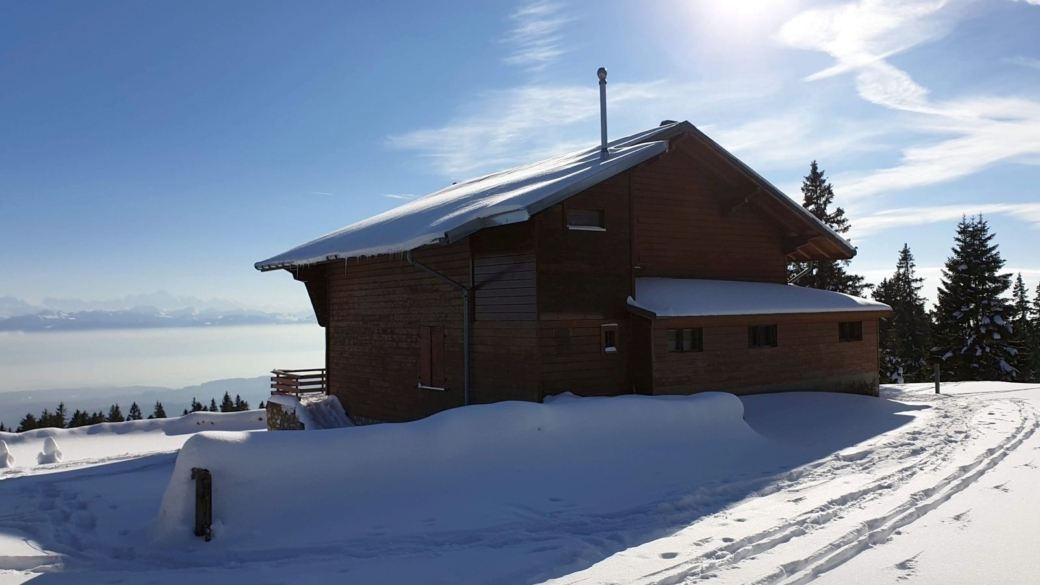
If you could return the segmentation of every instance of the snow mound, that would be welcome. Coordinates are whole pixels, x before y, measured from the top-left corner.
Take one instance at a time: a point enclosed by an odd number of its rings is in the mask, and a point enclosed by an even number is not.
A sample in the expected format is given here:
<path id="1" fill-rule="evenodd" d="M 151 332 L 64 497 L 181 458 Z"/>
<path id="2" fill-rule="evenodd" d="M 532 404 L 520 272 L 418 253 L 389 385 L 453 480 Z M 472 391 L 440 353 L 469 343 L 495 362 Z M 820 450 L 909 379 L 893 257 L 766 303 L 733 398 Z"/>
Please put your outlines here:
<path id="1" fill-rule="evenodd" d="M 6 442 L 0 439 L 0 469 L 14 467 L 15 463 L 14 456 L 10 454 L 8 446 Z"/>
<path id="2" fill-rule="evenodd" d="M 337 397 L 323 394 L 297 397 L 289 395 L 274 394 L 269 398 L 269 402 L 280 405 L 288 413 L 294 413 L 298 421 L 303 424 L 305 430 L 317 430 L 350 427 L 355 425 L 347 418 L 345 411 Z"/>
<path id="3" fill-rule="evenodd" d="M 222 530 L 207 548 L 269 549 L 272 526 L 277 528 L 279 539 L 301 547 L 364 537 L 376 525 L 381 533 L 414 530 L 418 522 L 436 516 L 437 530 L 470 530 L 509 521 L 521 502 L 532 509 L 557 509 L 562 501 L 577 502 L 584 508 L 607 510 L 631 506 L 634 498 L 649 498 L 672 485 L 683 485 L 740 465 L 765 450 L 766 441 L 744 423 L 742 401 L 727 393 L 703 393 L 691 396 L 570 398 L 545 403 L 507 402 L 454 409 L 411 423 L 372 425 L 314 433 L 200 433 L 185 442 L 164 495 L 157 524 L 159 542 L 192 541 L 195 489 L 190 470 L 196 466 L 212 471 L 215 526 L 219 522 Z"/>
<path id="4" fill-rule="evenodd" d="M 53 437 L 47 437 L 44 442 L 43 451 L 37 455 L 37 461 L 39 465 L 58 463 L 62 462 L 62 453 Z"/>

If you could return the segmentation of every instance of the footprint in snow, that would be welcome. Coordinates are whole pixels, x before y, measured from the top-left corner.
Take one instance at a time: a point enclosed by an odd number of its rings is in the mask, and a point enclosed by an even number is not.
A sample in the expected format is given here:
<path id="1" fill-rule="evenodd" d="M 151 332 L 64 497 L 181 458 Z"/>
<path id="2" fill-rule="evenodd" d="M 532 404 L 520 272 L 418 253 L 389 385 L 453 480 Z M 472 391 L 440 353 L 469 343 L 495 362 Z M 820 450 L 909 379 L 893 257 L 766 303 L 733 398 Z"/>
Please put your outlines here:
<path id="1" fill-rule="evenodd" d="M 904 573 L 898 576 L 898 580 L 907 580 L 916 572 L 917 558 L 921 553 L 919 553 L 894 565 L 894 568 Z"/>
<path id="2" fill-rule="evenodd" d="M 725 537 L 720 540 L 725 543 L 730 543 L 734 542 L 735 539 L 729 537 Z"/>
<path id="3" fill-rule="evenodd" d="M 661 553 L 660 556 L 663 559 L 673 559 L 677 557 L 679 553 L 673 552 L 668 552 L 664 553 Z"/>
<path id="4" fill-rule="evenodd" d="M 993 486 L 993 490 L 994 489 L 998 490 L 1004 493 L 1009 493 L 1010 489 L 1006 487 L 1008 482 L 1006 482 L 1001 484 Z"/>

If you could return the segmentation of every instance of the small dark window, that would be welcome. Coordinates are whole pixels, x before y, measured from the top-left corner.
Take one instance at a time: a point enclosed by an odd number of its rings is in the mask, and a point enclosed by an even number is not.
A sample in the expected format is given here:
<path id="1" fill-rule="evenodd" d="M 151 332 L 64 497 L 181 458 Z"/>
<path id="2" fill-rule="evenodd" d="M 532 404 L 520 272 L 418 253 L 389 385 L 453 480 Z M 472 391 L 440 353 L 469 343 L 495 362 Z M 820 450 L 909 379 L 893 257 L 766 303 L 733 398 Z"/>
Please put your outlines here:
<path id="1" fill-rule="evenodd" d="M 839 325 L 839 341 L 844 342 L 862 341 L 862 322 L 841 322 Z"/>
<path id="2" fill-rule="evenodd" d="M 668 329 L 668 352 L 699 352 L 703 351 L 703 332 L 702 328 L 686 328 L 682 329 Z"/>
<path id="3" fill-rule="evenodd" d="M 618 352 L 618 326 L 614 324 L 601 325 L 601 337 L 602 351 L 609 354 Z"/>
<path id="4" fill-rule="evenodd" d="M 760 325 L 758 326 L 750 326 L 748 329 L 748 343 L 750 348 L 758 348 L 775 347 L 778 345 L 777 340 L 777 325 Z"/>
<path id="5" fill-rule="evenodd" d="M 605 231 L 604 214 L 602 210 L 584 210 L 568 209 L 566 212 L 566 221 L 568 229 L 590 231 Z"/>

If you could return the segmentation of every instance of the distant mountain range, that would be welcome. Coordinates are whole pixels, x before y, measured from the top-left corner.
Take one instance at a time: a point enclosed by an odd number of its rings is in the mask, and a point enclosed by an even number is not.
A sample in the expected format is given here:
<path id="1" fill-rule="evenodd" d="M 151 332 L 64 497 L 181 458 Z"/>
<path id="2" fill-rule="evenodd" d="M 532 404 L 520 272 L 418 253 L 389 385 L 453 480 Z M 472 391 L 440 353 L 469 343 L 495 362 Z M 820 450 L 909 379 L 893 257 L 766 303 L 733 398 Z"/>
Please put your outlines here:
<path id="1" fill-rule="evenodd" d="M 174 295 L 163 291 L 108 301 L 86 301 L 74 299 L 44 299 L 41 307 L 14 297 L 0 297 L 0 331 L 20 331 L 27 332 L 80 330 L 200 327 L 245 325 L 313 323 L 316 319 L 311 311 L 289 312 L 253 309 L 231 301 L 217 299 L 205 301 L 192 297 Z"/>

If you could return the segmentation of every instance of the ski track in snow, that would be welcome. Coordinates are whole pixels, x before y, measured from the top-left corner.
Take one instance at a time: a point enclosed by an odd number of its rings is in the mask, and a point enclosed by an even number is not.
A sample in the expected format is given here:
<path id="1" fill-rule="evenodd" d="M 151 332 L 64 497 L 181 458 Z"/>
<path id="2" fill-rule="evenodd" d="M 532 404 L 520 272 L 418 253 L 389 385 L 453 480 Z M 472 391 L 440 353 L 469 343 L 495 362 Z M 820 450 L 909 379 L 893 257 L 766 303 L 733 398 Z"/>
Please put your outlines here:
<path id="1" fill-rule="evenodd" d="M 802 585 L 846 562 L 875 545 L 886 542 L 903 527 L 909 525 L 976 482 L 1035 432 L 1039 425 L 1034 408 L 1025 400 L 1008 399 L 992 402 L 975 402 L 947 396 L 902 396 L 909 402 L 926 401 L 939 410 L 936 421 L 944 424 L 943 432 L 930 436 L 918 429 L 909 429 L 873 447 L 860 446 L 783 474 L 771 485 L 748 496 L 741 504 L 701 520 L 683 530 L 699 537 L 706 533 L 695 529 L 702 524 L 728 525 L 721 545 L 705 550 L 703 546 L 711 537 L 697 539 L 685 552 L 669 551 L 656 556 L 674 563 L 639 575 L 630 574 L 618 579 L 602 579 L 603 570 L 589 580 L 583 572 L 550 581 L 554 584 L 587 583 L 637 583 L 647 585 L 671 585 L 718 579 L 729 583 L 725 570 L 748 568 L 742 561 L 770 559 L 774 569 L 764 575 L 748 575 L 755 571 L 742 571 L 736 582 L 758 585 Z M 788 498 L 789 503 L 801 504 L 805 497 L 790 497 L 850 473 L 865 472 L 895 460 L 900 466 L 864 485 L 832 497 L 809 510 L 758 531 L 734 538 L 734 525 L 721 520 L 743 515 L 742 507 L 781 509 L 778 505 L 763 502 L 763 498 Z M 995 416 L 1001 405 L 1012 406 L 1018 421 L 1012 432 L 965 464 L 950 464 L 957 454 L 971 447 L 963 444 L 973 439 L 969 424 L 972 418 L 981 414 Z M 846 515 L 875 503 L 887 504 L 891 500 L 898 503 L 879 515 L 852 522 L 842 522 Z M 807 548 L 798 541 L 832 531 L 836 536 L 805 555 Z M 936 481 L 907 494 L 904 487 L 920 475 L 940 474 Z M 992 425 L 993 421 L 983 421 L 981 425 Z"/>
<path id="2" fill-rule="evenodd" d="M 158 454 L 132 460 L 128 456 L 50 466 L 47 473 L 23 478 L 9 472 L 2 479 L 16 479 L 0 491 L 0 523 L 46 545 L 51 555 L 38 558 L 35 568 L 24 558 L 0 558 L 0 573 L 113 570 L 135 573 L 163 568 L 177 570 L 251 562 L 283 571 L 302 564 L 342 563 L 346 560 L 392 562 L 398 558 L 472 550 L 509 548 L 532 556 L 532 568 L 517 575 L 499 575 L 498 582 L 529 582 L 572 570 L 580 572 L 550 580 L 551 584 L 629 582 L 650 585 L 667 585 L 715 579 L 760 585 L 794 585 L 807 583 L 886 540 L 979 480 L 1038 429 L 1037 413 L 1027 401 L 1001 397 L 988 401 L 949 396 L 905 395 L 898 398 L 913 403 L 927 402 L 935 411 L 927 423 L 940 428 L 926 432 L 921 421 L 779 475 L 725 479 L 648 504 L 604 515 L 568 509 L 563 501 L 559 512 L 545 513 L 518 504 L 513 511 L 515 522 L 473 531 L 436 531 L 390 536 L 373 532 L 367 537 L 305 547 L 273 542 L 271 548 L 195 555 L 189 558 L 151 548 L 148 543 L 149 518 L 140 519 L 137 530 L 108 531 L 103 519 L 119 506 L 77 486 L 100 478 L 125 475 L 130 482 L 146 471 L 163 481 L 172 470 L 175 454 Z M 630 570 L 613 578 L 592 564 L 612 562 L 624 550 Z M 833 482 L 841 478 L 870 478 L 847 489 L 836 489 Z M 758 510 L 796 512 L 788 518 L 764 518 Z M 897 570 L 913 575 L 915 558 L 909 555 Z M 96 464 L 69 477 L 52 472 Z M 638 551 L 644 544 L 652 549 L 649 553 Z"/>

